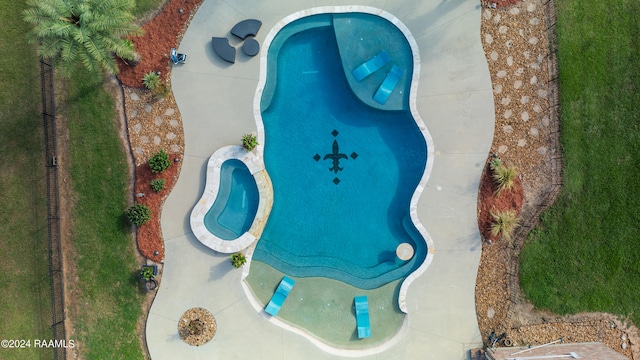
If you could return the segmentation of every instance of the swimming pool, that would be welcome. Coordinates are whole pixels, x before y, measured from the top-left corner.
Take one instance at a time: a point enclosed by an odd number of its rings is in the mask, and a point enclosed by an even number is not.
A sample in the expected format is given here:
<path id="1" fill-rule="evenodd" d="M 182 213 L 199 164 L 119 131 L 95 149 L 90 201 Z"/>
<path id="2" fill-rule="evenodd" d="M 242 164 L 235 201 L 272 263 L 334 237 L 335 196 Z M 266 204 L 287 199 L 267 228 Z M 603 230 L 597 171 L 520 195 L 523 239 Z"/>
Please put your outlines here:
<path id="1" fill-rule="evenodd" d="M 264 161 L 273 185 L 273 208 L 253 254 L 253 260 L 261 261 L 291 276 L 332 278 L 362 289 L 373 289 L 405 277 L 423 264 L 428 252 L 425 240 L 411 219 L 410 203 L 427 167 L 427 145 L 423 134 L 411 112 L 409 100 L 413 62 L 412 50 L 403 33 L 387 20 L 374 15 L 361 13 L 310 15 L 288 24 L 273 38 L 267 57 L 267 76 L 260 104 L 265 134 Z M 359 83 L 349 78 L 352 69 L 382 50 L 387 50 L 391 56 L 391 62 Z M 371 99 L 393 64 L 402 68 L 405 73 L 386 105 L 375 104 Z M 395 249 L 402 243 L 408 243 L 416 252 L 408 262 L 397 259 Z"/>
<path id="2" fill-rule="evenodd" d="M 246 165 L 241 161 L 237 159 L 230 159 L 223 162 L 220 169 L 220 186 L 216 197 L 212 207 L 209 209 L 204 217 L 204 223 L 207 229 L 216 236 L 224 240 L 233 240 L 238 238 L 244 233 L 249 230 L 254 219 L 258 207 L 259 197 L 257 185 L 252 175 Z"/>

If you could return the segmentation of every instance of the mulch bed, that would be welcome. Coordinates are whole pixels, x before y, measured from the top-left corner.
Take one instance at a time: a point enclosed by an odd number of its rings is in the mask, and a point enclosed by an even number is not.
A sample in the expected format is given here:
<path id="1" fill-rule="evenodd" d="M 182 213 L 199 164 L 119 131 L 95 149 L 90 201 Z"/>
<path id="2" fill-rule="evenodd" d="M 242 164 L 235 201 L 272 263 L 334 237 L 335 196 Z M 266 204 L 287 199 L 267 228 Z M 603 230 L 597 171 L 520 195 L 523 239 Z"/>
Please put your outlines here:
<path id="1" fill-rule="evenodd" d="M 118 78 L 124 86 L 139 88 L 143 86 L 142 77 L 151 71 L 160 72 L 162 81 L 168 81 L 170 76 L 171 64 L 169 57 L 171 47 L 177 47 L 189 21 L 193 16 L 203 0 L 170 0 L 151 21 L 142 26 L 145 32 L 143 36 L 130 38 L 134 45 L 135 49 L 141 56 L 141 62 L 134 67 L 120 61 Z M 164 242 L 160 225 L 160 218 L 162 206 L 165 199 L 172 190 L 180 170 L 180 164 L 174 164 L 161 174 L 153 174 L 147 164 L 136 164 L 136 175 L 135 194 L 145 193 L 145 197 L 136 197 L 136 201 L 149 207 L 152 213 L 151 220 L 137 229 L 137 242 L 140 253 L 147 258 L 156 262 L 162 262 L 164 258 Z M 149 184 L 152 179 L 161 177 L 166 179 L 165 188 L 159 193 L 154 193 Z M 170 154 L 170 159 L 178 158 L 182 160 L 182 154 Z"/>
<path id="2" fill-rule="evenodd" d="M 142 27 L 145 32 L 143 36 L 130 38 L 134 45 L 135 50 L 141 55 L 141 62 L 135 67 L 126 64 L 120 60 L 119 66 L 120 72 L 117 76 L 123 84 L 130 87 L 139 88 L 143 86 L 142 82 L 143 76 L 151 71 L 160 72 L 162 82 L 168 80 L 171 66 L 169 55 L 172 46 L 177 48 L 180 39 L 185 29 L 185 25 L 202 2 L 202 0 L 170 0 L 156 17 Z"/>
<path id="3" fill-rule="evenodd" d="M 169 158 L 172 162 L 168 169 L 161 173 L 156 174 L 152 172 L 147 162 L 136 167 L 136 180 L 135 187 L 136 201 L 141 204 L 148 206 L 151 210 L 151 218 L 148 222 L 137 229 L 137 241 L 139 250 L 143 256 L 156 262 L 162 262 L 164 258 L 164 244 L 160 222 L 161 209 L 164 201 L 171 191 L 177 180 L 180 170 L 180 166 L 182 158 L 181 154 L 169 154 Z M 151 187 L 150 182 L 154 179 L 165 179 L 165 185 L 163 190 L 159 192 L 155 192 Z M 175 158 L 179 159 L 179 163 L 173 162 Z M 144 196 L 137 196 L 140 194 L 144 194 Z"/>
<path id="4" fill-rule="evenodd" d="M 514 188 L 510 190 L 503 190 L 496 196 L 496 186 L 491 176 L 492 172 L 489 166 L 489 162 L 486 163 L 481 179 L 478 197 L 478 225 L 483 239 L 494 242 L 500 240 L 499 237 L 495 237 L 491 235 L 490 229 L 493 219 L 490 212 L 498 212 L 511 209 L 516 211 L 517 216 L 519 214 L 524 200 L 524 191 L 520 179 L 516 177 L 514 184 Z"/>

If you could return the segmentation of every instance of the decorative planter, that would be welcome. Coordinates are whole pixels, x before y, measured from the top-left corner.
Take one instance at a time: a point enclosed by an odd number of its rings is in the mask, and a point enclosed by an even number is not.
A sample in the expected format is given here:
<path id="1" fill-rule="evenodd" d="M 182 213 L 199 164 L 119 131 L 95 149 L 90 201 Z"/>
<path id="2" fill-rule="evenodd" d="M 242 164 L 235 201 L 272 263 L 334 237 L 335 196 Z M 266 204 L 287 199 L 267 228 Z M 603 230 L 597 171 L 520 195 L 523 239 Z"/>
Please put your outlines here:
<path id="1" fill-rule="evenodd" d="M 143 265 L 142 268 L 145 269 L 143 268 L 147 268 L 149 267 L 153 269 L 153 273 L 154 277 L 157 276 L 158 272 L 158 266 L 156 265 Z"/>
<path id="2" fill-rule="evenodd" d="M 152 291 L 156 289 L 158 284 L 157 285 L 157 281 L 153 279 L 151 279 L 145 281 L 145 287 L 148 291 Z"/>
<path id="3" fill-rule="evenodd" d="M 155 290 L 157 288 L 158 284 L 156 280 L 155 281 L 155 276 L 157 276 L 158 270 L 158 269 L 157 265 L 143 265 L 141 269 L 141 278 L 145 283 L 145 288 L 149 291 Z M 152 269 L 152 276 L 145 276 L 145 270 L 149 271 L 146 269 Z"/>

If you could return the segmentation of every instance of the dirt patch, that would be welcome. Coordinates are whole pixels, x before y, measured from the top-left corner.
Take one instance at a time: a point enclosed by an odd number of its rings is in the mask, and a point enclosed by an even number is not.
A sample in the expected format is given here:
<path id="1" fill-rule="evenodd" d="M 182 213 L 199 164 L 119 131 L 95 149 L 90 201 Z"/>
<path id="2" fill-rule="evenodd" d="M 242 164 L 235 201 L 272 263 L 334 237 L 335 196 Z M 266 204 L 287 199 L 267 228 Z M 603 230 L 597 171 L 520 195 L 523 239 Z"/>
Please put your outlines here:
<path id="1" fill-rule="evenodd" d="M 63 279 L 65 287 L 64 297 L 65 307 L 65 319 L 64 324 L 67 340 L 76 339 L 73 319 L 77 318 L 79 297 L 77 284 L 79 280 L 75 261 L 77 254 L 72 237 L 73 222 L 72 211 L 77 200 L 77 195 L 73 192 L 69 167 L 70 153 L 68 145 L 70 137 L 68 130 L 67 119 L 63 111 L 59 111 L 56 115 L 57 145 L 58 166 L 59 196 L 59 206 L 61 241 L 63 261 Z M 57 103 L 63 103 L 66 96 L 65 82 L 61 81 L 56 87 Z M 78 359 L 77 348 L 73 349 L 67 349 L 67 357 L 71 359 Z"/>

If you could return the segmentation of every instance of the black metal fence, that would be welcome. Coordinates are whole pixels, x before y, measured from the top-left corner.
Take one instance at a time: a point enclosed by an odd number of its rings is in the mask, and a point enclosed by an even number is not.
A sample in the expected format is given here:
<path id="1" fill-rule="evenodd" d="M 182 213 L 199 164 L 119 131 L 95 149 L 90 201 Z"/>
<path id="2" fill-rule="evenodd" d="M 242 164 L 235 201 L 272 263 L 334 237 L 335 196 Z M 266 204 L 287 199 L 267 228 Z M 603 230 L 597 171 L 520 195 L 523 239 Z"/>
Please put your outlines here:
<path id="1" fill-rule="evenodd" d="M 551 166 L 551 184 L 547 188 L 541 201 L 535 205 L 533 210 L 523 216 L 520 225 L 513 234 L 514 243 L 508 271 L 509 281 L 509 294 L 511 303 L 516 303 L 520 294 L 519 279 L 519 255 L 525 242 L 528 233 L 539 224 L 541 215 L 554 203 L 562 187 L 562 160 L 560 140 L 560 110 L 559 87 L 559 75 L 557 59 L 556 14 L 555 0 L 547 0 L 542 2 L 545 12 L 546 35 L 548 40 L 548 106 L 546 110 L 549 118 L 549 128 L 553 129 L 549 138 L 549 149 L 557 149 L 555 153 L 551 153 L 549 159 Z M 512 307 L 510 306 L 507 317 L 512 317 Z"/>
<path id="2" fill-rule="evenodd" d="M 46 192 L 48 209 L 47 214 L 49 249 L 49 266 L 51 289 L 52 322 L 53 338 L 57 343 L 65 342 L 66 338 L 65 323 L 64 288 L 60 217 L 60 196 L 58 180 L 58 171 L 56 115 L 54 84 L 54 66 L 41 60 L 40 65 L 43 127 L 44 128 L 45 153 L 46 175 Z M 66 347 L 57 345 L 54 349 L 54 358 L 58 360 L 66 359 Z"/>

